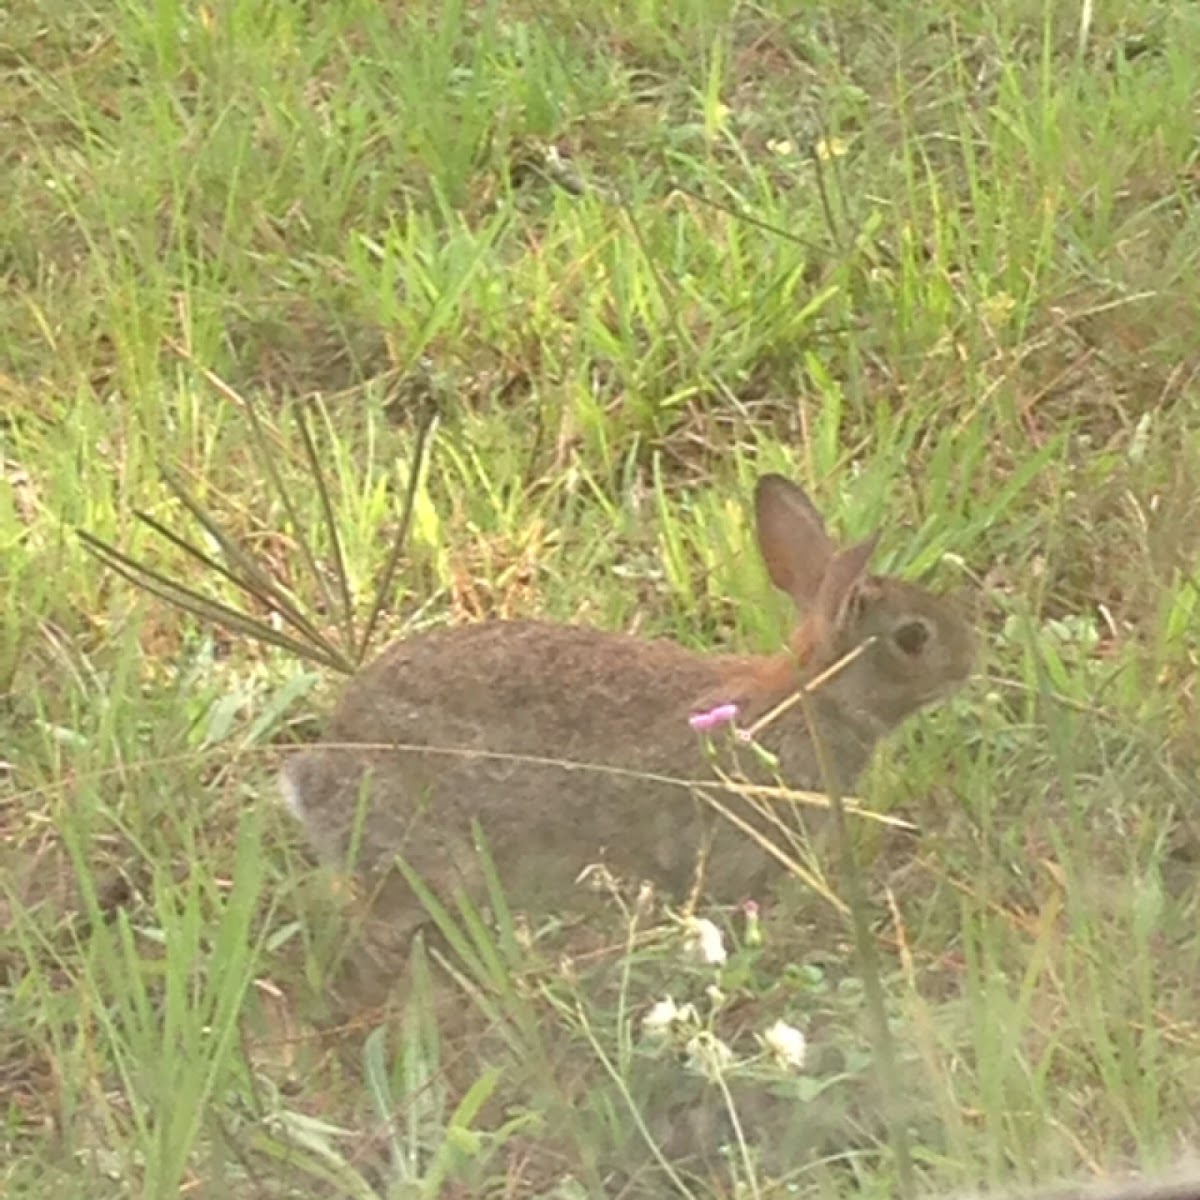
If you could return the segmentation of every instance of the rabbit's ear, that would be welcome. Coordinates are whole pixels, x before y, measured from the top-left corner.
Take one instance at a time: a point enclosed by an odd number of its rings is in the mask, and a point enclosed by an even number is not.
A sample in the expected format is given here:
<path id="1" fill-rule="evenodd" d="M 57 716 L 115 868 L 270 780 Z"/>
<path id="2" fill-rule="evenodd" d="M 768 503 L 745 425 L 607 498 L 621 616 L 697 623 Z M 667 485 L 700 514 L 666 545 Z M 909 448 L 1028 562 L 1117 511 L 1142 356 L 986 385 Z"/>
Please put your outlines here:
<path id="1" fill-rule="evenodd" d="M 755 492 L 755 505 L 758 544 L 771 581 L 778 588 L 788 594 L 802 613 L 812 608 L 835 559 L 834 550 L 819 513 L 803 489 L 780 475 L 767 473 L 758 480 Z"/>
<path id="2" fill-rule="evenodd" d="M 823 631 L 830 631 L 840 628 L 845 621 L 852 602 L 866 578 L 870 561 L 879 540 L 877 532 L 869 538 L 834 555 L 820 583 L 814 607 L 816 616 Z"/>

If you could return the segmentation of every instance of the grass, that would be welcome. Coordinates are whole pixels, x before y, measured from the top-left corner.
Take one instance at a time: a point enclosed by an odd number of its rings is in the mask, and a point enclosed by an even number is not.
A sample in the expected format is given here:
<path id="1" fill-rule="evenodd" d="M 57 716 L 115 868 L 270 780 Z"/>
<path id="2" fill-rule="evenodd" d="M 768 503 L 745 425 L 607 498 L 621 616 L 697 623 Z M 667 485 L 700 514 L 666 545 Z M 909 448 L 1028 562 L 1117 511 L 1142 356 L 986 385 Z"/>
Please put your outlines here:
<path id="1" fill-rule="evenodd" d="M 0 305 L 0 788 L 0 1181 L 10 1196 L 680 1196 L 889 1194 L 895 1183 L 846 927 L 818 904 L 767 921 L 759 946 L 736 914 L 719 914 L 736 948 L 724 968 L 685 963 L 662 917 L 609 903 L 588 953 L 559 964 L 563 930 L 447 907 L 451 968 L 486 1033 L 459 1039 L 436 1021 L 434 950 L 415 949 L 408 1015 L 339 1024 L 331 993 L 348 914 L 269 800 L 277 751 L 328 705 L 337 678 L 148 599 L 94 562 L 75 535 L 82 527 L 229 600 L 232 592 L 155 539 L 133 512 L 188 527 L 165 465 L 323 620 L 333 621 L 253 448 L 244 412 L 203 375 L 210 370 L 262 413 L 306 532 L 332 554 L 290 407 L 311 396 L 348 575 L 362 596 L 386 556 L 420 411 L 436 403 L 441 419 L 416 506 L 406 563 L 379 633 L 483 616 L 537 614 L 674 636 L 693 646 L 773 646 L 784 621 L 753 554 L 743 501 L 758 470 L 797 474 L 847 537 L 883 528 L 882 567 L 974 590 L 986 652 L 970 691 L 893 739 L 863 789 L 873 805 L 917 819 L 922 836 L 899 845 L 864 825 L 854 832 L 873 902 L 921 1189 L 939 1193 L 1167 1163 L 1197 1138 L 1196 671 L 1200 647 L 1200 385 L 1197 380 L 1200 13 L 1183 0 L 1104 5 L 903 0 L 891 5 L 631 0 L 481 4 L 44 2 L 11 10 L 0 27 L 0 148 L 5 174 Z M 672 1038 L 720 1037 L 735 1053 L 711 1084 L 641 1033 L 640 1018 L 666 991 L 697 1012 Z M 780 1016 L 807 1030 L 810 1065 L 800 1074 L 777 1071 L 754 1037 Z M 707 1172 L 685 1165 L 683 1128 L 711 1154 Z"/>

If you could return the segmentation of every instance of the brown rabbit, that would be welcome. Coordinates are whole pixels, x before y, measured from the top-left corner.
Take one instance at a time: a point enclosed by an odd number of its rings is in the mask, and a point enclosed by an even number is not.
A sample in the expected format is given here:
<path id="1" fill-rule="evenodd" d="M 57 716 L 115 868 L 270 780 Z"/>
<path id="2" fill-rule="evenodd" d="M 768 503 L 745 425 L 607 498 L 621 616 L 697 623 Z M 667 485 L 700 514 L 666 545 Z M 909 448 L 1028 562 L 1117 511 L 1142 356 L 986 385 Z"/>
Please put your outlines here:
<path id="1" fill-rule="evenodd" d="M 667 779 L 711 779 L 711 766 L 689 716 L 717 705 L 737 705 L 739 721 L 747 725 L 857 646 L 866 650 L 813 694 L 817 723 L 842 787 L 849 789 L 868 761 L 876 742 L 913 712 L 958 688 L 970 672 L 974 640 L 970 628 L 945 600 L 901 579 L 873 577 L 866 569 L 877 538 L 838 551 L 804 490 L 778 475 L 761 477 L 755 495 L 758 543 L 773 583 L 792 597 L 801 618 L 789 649 L 772 656 L 702 655 L 674 643 L 539 621 L 494 621 L 427 632 L 393 645 L 350 682 L 329 723 L 326 742 L 289 758 L 282 777 L 284 797 L 324 856 L 377 871 L 401 856 L 435 891 L 445 896 L 456 884 L 478 891 L 481 878 L 471 825 L 477 820 L 510 899 L 549 911 L 564 904 L 582 867 L 602 860 L 622 879 L 651 879 L 680 897 L 691 883 L 706 832 L 712 836 L 704 877 L 708 892 L 729 902 L 758 891 L 771 876 L 773 861 L 749 836 L 719 818 L 689 789 Z M 803 715 L 796 706 L 762 732 L 759 741 L 778 756 L 782 780 L 795 788 L 821 789 L 823 779 Z M 425 918 L 421 906 L 397 877 L 387 883 L 389 928 L 403 938 Z"/>

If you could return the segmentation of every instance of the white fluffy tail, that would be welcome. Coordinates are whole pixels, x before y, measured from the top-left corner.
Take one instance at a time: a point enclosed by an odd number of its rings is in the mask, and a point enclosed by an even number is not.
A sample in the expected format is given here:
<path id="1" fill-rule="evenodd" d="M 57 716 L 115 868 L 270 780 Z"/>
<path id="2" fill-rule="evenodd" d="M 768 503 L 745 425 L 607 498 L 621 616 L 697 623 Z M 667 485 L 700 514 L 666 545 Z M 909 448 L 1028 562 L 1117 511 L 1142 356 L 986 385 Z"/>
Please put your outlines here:
<path id="1" fill-rule="evenodd" d="M 285 762 L 278 775 L 278 783 L 280 795 L 284 805 L 293 816 L 303 824 L 306 819 L 300 790 L 290 771 L 293 759 L 289 757 Z"/>

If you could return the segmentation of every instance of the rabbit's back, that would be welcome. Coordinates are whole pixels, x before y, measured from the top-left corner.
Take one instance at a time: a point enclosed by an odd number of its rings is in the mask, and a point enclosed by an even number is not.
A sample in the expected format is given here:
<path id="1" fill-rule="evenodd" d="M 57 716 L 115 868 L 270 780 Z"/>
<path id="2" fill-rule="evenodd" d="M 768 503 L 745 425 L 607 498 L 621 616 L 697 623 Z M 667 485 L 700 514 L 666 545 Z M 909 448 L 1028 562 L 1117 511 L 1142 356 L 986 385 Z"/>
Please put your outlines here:
<path id="1" fill-rule="evenodd" d="M 492 621 L 431 631 L 392 645 L 351 683 L 332 717 L 326 739 L 361 742 L 405 740 L 425 742 L 430 735 L 440 738 L 439 718 L 477 731 L 493 750 L 575 756 L 570 752 L 602 742 L 610 756 L 645 748 L 649 714 L 666 721 L 678 716 L 686 728 L 689 701 L 722 678 L 724 658 L 700 656 L 669 640 L 646 641 L 589 627 L 531 621 Z"/>

